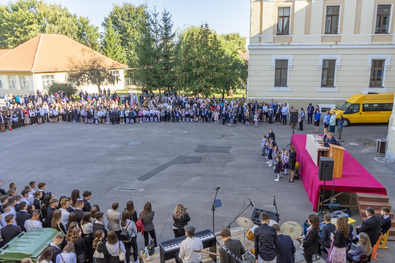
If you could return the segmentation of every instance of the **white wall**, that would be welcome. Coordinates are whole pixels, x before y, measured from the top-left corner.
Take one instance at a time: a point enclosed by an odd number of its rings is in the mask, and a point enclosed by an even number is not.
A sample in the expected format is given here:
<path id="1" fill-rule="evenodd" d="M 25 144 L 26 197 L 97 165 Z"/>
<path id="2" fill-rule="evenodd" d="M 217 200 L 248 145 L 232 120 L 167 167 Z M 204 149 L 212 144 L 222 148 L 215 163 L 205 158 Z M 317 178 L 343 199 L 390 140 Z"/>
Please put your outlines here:
<path id="1" fill-rule="evenodd" d="M 48 75 L 53 75 L 54 77 L 54 81 L 59 83 L 63 83 L 67 82 L 67 73 L 65 72 L 60 72 L 58 73 L 45 73 L 35 74 L 34 76 L 36 88 L 37 90 L 41 91 L 45 90 L 43 84 L 43 76 Z M 122 69 L 120 70 L 119 71 L 120 77 L 120 81 L 114 85 L 107 85 L 100 87 L 103 89 L 117 90 L 124 89 L 125 85 L 125 83 L 124 70 Z M 91 85 L 85 85 L 78 88 L 83 91 L 87 91 L 89 93 L 98 93 L 98 89 L 97 86 Z"/>
<path id="2" fill-rule="evenodd" d="M 2 98 L 5 94 L 9 94 L 11 93 L 14 95 L 18 93 L 19 94 L 33 94 L 34 92 L 34 86 L 33 77 L 31 74 L 27 75 L 22 75 L 6 73 L 1 73 L 0 76 L 1 85 L 0 90 L 0 95 Z M 21 80 L 21 76 L 23 76 L 27 78 L 28 85 L 28 89 L 22 89 L 20 81 Z M 10 87 L 9 80 L 9 76 L 15 76 L 16 87 L 15 89 L 11 89 Z"/>

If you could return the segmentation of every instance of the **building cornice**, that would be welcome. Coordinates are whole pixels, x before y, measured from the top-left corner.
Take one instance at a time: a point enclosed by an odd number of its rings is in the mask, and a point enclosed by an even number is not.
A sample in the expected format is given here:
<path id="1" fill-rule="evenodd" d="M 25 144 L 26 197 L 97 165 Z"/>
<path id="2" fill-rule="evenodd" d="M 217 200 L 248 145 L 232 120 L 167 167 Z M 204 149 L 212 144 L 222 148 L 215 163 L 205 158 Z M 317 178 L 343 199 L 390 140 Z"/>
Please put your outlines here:
<path id="1" fill-rule="evenodd" d="M 271 45 L 251 44 L 248 46 L 248 50 L 257 50 L 278 49 L 290 49 L 288 50 L 297 49 L 395 49 L 395 45 L 341 45 Z"/>

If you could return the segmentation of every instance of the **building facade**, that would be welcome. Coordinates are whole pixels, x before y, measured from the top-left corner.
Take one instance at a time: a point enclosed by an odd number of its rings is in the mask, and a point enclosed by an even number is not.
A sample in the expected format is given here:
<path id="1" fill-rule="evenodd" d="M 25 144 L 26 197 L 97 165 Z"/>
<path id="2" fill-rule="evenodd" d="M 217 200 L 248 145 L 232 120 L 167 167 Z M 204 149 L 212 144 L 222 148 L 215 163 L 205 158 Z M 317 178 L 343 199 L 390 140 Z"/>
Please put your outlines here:
<path id="1" fill-rule="evenodd" d="M 128 66 L 117 62 L 63 35 L 45 34 L 41 34 L 15 48 L 10 50 L 0 50 L 0 98 L 7 94 L 16 94 L 23 95 L 35 94 L 37 91 L 44 92 L 54 83 L 67 83 L 67 73 L 72 69 L 72 61 L 85 61 L 93 56 L 102 61 L 102 63 L 119 80 L 113 85 L 107 85 L 100 87 L 103 89 L 124 89 L 126 84 L 124 76 Z M 94 85 L 86 85 L 77 88 L 90 93 L 98 93 L 98 88 Z"/>
<path id="2" fill-rule="evenodd" d="M 395 38 L 394 34 L 395 20 L 393 16 L 394 6 L 394 0 L 251 0 L 249 55 L 250 54 L 247 99 L 267 100 L 271 99 L 288 102 L 294 105 L 306 105 L 310 102 L 330 107 L 341 103 L 345 99 L 362 90 L 370 92 L 395 92 Z"/>

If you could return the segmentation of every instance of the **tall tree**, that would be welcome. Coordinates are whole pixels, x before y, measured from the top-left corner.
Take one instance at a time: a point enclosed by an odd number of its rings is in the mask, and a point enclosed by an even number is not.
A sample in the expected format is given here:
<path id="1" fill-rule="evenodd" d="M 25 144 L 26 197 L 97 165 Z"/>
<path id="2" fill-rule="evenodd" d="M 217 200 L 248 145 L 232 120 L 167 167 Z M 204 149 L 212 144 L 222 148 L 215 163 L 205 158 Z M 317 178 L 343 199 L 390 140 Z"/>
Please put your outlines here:
<path id="1" fill-rule="evenodd" d="M 77 32 L 76 40 L 81 43 L 95 50 L 99 50 L 100 45 L 99 42 L 100 33 L 98 31 L 98 27 L 90 24 L 90 19 L 86 17 L 80 16 L 77 21 L 76 24 L 78 29 Z"/>
<path id="2" fill-rule="evenodd" d="M 160 86 L 169 90 L 174 86 L 176 80 L 175 67 L 174 69 L 175 48 L 174 39 L 176 34 L 173 28 L 173 23 L 171 19 L 171 14 L 167 10 L 163 10 L 162 15 L 159 33 L 160 38 L 159 41 L 159 58 L 158 69 L 160 76 Z"/>
<path id="3" fill-rule="evenodd" d="M 227 65 L 225 69 L 222 81 L 222 89 L 217 91 L 220 92 L 224 95 L 226 91 L 228 92 L 233 89 L 245 87 L 248 74 L 248 66 L 241 54 L 245 52 L 244 48 L 239 46 L 244 43 L 242 38 L 240 38 L 239 34 L 230 34 L 228 35 L 221 35 L 220 40 L 221 46 L 224 52 Z"/>
<path id="4" fill-rule="evenodd" d="M 223 76 L 226 65 L 225 57 L 216 33 L 210 30 L 210 29 L 206 23 L 199 28 L 193 28 L 186 32 L 183 37 L 178 60 L 177 71 L 178 78 L 176 84 L 179 89 L 183 89 L 194 93 L 195 94 L 201 94 L 207 96 L 213 92 L 221 88 L 223 83 Z"/>
<path id="5" fill-rule="evenodd" d="M 119 81 L 115 75 L 111 71 L 112 69 L 117 68 L 117 64 L 111 65 L 107 65 L 104 60 L 103 57 L 96 52 L 91 50 L 86 50 L 81 59 L 77 59 L 73 58 L 70 61 L 70 70 L 67 76 L 67 81 L 74 87 L 78 87 L 91 84 L 97 86 L 99 94 L 102 86 L 107 85 L 113 85 Z"/>
<path id="6" fill-rule="evenodd" d="M 98 50 L 98 36 L 99 38 L 98 28 L 90 24 L 89 18 L 81 17 L 72 14 L 65 8 L 60 5 L 53 4 L 49 4 L 36 0 L 19 0 L 15 2 L 11 2 L 7 5 L 0 5 L 0 48 L 13 48 L 34 37 L 40 33 L 63 34 L 83 44 Z"/>
<path id="7" fill-rule="evenodd" d="M 114 5 L 113 8 L 107 18 L 105 18 L 104 23 L 106 23 L 109 18 L 111 19 L 115 30 L 119 35 L 122 47 L 124 48 L 127 61 L 128 65 L 132 68 L 134 68 L 138 65 L 137 61 L 138 59 L 138 55 L 136 51 L 136 46 L 142 36 L 141 31 L 144 27 L 148 26 L 147 24 L 148 14 L 146 5 L 135 6 L 135 5 L 129 3 L 125 3 L 122 5 Z"/>
<path id="8" fill-rule="evenodd" d="M 246 39 L 245 37 L 241 37 L 239 33 L 231 33 L 227 34 L 224 34 L 220 35 L 220 39 L 225 41 L 228 42 L 232 42 L 239 48 L 245 51 L 246 49 Z"/>
<path id="9" fill-rule="evenodd" d="M 147 19 L 147 25 L 141 28 L 141 38 L 138 42 L 136 46 L 136 50 L 138 54 L 137 61 L 139 67 L 138 76 L 141 83 L 144 88 L 148 90 L 154 90 L 159 88 L 159 79 L 158 64 L 159 60 L 158 51 L 158 44 L 157 42 L 159 29 L 158 18 L 159 14 L 155 11 L 149 14 L 149 19 Z"/>
<path id="10" fill-rule="evenodd" d="M 103 54 L 112 59 L 118 62 L 122 63 L 126 63 L 126 60 L 124 48 L 122 47 L 118 33 L 114 29 L 111 18 L 110 18 L 106 21 L 108 22 L 102 25 L 105 27 L 105 31 L 102 42 L 102 46 Z"/>

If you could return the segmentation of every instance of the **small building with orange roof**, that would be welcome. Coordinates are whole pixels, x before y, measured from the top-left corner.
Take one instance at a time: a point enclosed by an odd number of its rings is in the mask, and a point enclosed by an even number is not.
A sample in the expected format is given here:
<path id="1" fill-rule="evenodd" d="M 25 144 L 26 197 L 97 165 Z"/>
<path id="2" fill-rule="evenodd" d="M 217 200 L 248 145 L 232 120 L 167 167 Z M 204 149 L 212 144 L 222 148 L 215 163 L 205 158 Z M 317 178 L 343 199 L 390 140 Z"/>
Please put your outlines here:
<path id="1" fill-rule="evenodd" d="M 35 37 L 13 49 L 0 49 L 0 96 L 10 93 L 27 94 L 33 94 L 37 91 L 46 91 L 54 82 L 63 83 L 67 81 L 67 74 L 72 68 L 72 60 L 77 61 L 81 61 L 88 55 L 99 57 L 103 64 L 117 76 L 119 80 L 116 84 L 100 87 L 103 89 L 111 89 L 109 90 L 122 89 L 125 87 L 125 82 L 124 73 L 128 66 L 117 62 L 70 38 L 64 35 L 48 34 L 40 34 Z M 97 87 L 93 85 L 89 85 L 78 88 L 91 93 L 98 93 Z"/>

